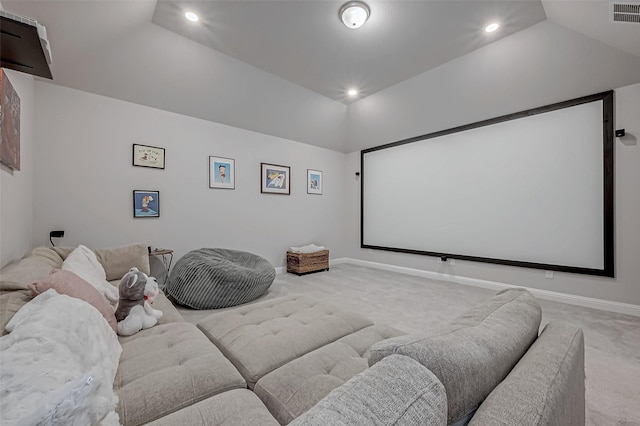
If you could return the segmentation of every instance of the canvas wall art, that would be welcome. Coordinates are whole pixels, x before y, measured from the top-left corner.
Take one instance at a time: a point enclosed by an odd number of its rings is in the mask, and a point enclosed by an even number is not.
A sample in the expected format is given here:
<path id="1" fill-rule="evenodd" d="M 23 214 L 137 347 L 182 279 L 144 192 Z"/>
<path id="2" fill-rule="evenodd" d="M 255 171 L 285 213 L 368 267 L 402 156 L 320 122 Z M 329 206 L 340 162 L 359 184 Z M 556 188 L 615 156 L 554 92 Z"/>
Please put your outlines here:
<path id="1" fill-rule="evenodd" d="M 20 170 L 20 99 L 4 70 L 0 68 L 0 162 L 13 170 Z"/>

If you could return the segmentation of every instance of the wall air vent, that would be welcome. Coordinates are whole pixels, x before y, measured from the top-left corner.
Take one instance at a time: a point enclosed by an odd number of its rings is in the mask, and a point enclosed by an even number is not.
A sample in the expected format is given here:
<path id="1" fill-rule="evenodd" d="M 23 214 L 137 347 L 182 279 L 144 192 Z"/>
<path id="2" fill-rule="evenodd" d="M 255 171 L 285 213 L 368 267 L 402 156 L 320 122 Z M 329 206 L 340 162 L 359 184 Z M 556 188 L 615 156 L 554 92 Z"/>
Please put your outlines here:
<path id="1" fill-rule="evenodd" d="M 640 24 L 640 2 L 610 2 L 610 22 L 631 23 Z"/>

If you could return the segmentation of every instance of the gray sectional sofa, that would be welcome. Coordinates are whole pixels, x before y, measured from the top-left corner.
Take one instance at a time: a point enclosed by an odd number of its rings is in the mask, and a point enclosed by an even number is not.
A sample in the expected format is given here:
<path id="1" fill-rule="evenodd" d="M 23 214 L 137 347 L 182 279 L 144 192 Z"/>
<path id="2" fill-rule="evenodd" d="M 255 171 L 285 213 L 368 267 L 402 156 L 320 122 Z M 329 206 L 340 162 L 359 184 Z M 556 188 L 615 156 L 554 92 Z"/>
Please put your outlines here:
<path id="1" fill-rule="evenodd" d="M 541 311 L 538 302 L 525 290 L 513 289 L 496 294 L 491 300 L 454 320 L 447 328 L 432 330 L 427 323 L 421 336 L 407 334 L 388 326 L 376 325 L 363 316 L 305 297 L 293 295 L 244 305 L 206 317 L 197 326 L 186 322 L 162 294 L 153 305 L 165 313 L 157 325 L 132 336 L 119 338 L 123 351 L 113 387 L 119 398 L 117 412 L 123 425 L 280 425 L 436 425 L 457 424 L 488 425 L 584 425 L 584 343 L 581 329 L 565 324 L 547 324 L 539 334 Z M 52 268 L 59 267 L 66 252 L 40 247 L 29 256 L 1 271 L 0 317 L 2 328 L 15 312 L 31 299 L 22 287 Z M 108 277 L 110 265 L 147 267 L 141 245 L 103 258 Z"/>

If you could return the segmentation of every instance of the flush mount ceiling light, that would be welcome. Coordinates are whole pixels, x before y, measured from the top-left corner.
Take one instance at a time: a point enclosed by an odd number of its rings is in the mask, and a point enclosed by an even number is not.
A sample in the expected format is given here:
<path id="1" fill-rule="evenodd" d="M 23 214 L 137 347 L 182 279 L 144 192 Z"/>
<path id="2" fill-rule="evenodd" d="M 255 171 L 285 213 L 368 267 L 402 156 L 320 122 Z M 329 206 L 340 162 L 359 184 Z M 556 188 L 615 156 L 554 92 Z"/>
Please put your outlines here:
<path id="1" fill-rule="evenodd" d="M 185 16 L 188 20 L 193 22 L 197 22 L 199 19 L 198 15 L 192 12 L 187 12 L 186 11 Z"/>
<path id="2" fill-rule="evenodd" d="M 344 4 L 339 11 L 339 17 L 346 27 L 353 29 L 361 27 L 367 20 L 369 18 L 370 12 L 368 5 L 361 1 L 351 1 Z"/>
<path id="3" fill-rule="evenodd" d="M 358 91 L 357 89 L 350 89 L 347 91 L 347 95 L 350 97 L 354 97 L 357 96 L 359 92 Z"/>
<path id="4" fill-rule="evenodd" d="M 485 32 L 490 33 L 495 31 L 499 28 L 499 24 L 497 23 L 491 23 L 485 27 Z"/>

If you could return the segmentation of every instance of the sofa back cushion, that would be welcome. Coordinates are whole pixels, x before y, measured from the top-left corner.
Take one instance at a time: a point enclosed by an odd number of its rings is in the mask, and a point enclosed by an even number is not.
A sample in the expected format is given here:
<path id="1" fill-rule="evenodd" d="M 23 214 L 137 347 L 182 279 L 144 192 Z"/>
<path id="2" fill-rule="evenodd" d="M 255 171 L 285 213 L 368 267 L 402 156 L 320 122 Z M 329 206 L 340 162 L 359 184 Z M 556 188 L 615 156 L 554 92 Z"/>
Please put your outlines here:
<path id="1" fill-rule="evenodd" d="M 0 290 L 4 291 L 11 290 L 28 290 L 29 284 L 48 276 L 52 269 L 61 267 L 65 260 L 76 248 L 53 247 L 51 248 L 42 246 L 34 249 L 28 256 L 8 264 L 0 272 Z M 96 257 L 103 268 L 108 281 L 119 280 L 130 268 L 134 266 L 149 276 L 150 269 L 147 245 L 141 243 L 120 247 L 94 250 Z"/>
<path id="2" fill-rule="evenodd" d="M 46 247 L 39 247 L 34 249 L 29 255 L 4 267 L 0 272 L 0 290 L 28 290 L 29 284 L 48 276 L 52 269 L 61 267 L 63 260 L 56 252 Z"/>
<path id="3" fill-rule="evenodd" d="M 108 281 L 119 280 L 133 267 L 137 267 L 139 271 L 149 275 L 150 269 L 147 244 L 138 243 L 114 248 L 98 249 L 93 250 L 99 262 L 104 269 Z M 52 249 L 64 260 L 74 249 L 74 248 L 56 247 Z"/>
<path id="4" fill-rule="evenodd" d="M 498 293 L 485 304 L 477 307 L 455 319 L 450 325 L 442 329 L 433 331 L 421 336 L 411 335 L 388 339 L 372 346 L 369 357 L 369 365 L 373 365 L 385 357 L 394 354 L 406 355 L 416 360 L 433 372 L 443 384 L 446 390 L 448 403 L 448 423 L 454 423 L 470 415 L 489 394 L 507 375 L 536 339 L 541 320 L 541 309 L 539 304 L 529 292 L 523 289 L 508 289 Z"/>
<path id="5" fill-rule="evenodd" d="M 131 245 L 113 248 L 95 250 L 97 258 L 104 268 L 107 280 L 119 280 L 133 267 L 137 267 L 139 271 L 149 275 L 150 271 L 148 248 L 146 244 L 135 244 Z"/>

